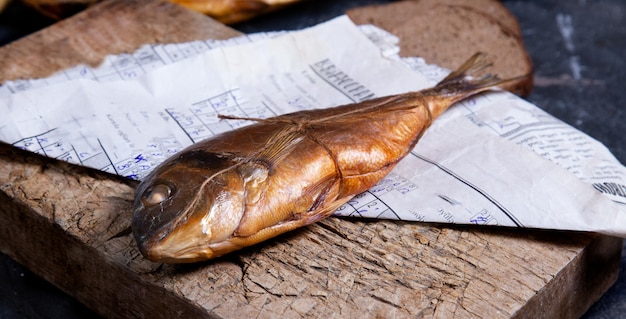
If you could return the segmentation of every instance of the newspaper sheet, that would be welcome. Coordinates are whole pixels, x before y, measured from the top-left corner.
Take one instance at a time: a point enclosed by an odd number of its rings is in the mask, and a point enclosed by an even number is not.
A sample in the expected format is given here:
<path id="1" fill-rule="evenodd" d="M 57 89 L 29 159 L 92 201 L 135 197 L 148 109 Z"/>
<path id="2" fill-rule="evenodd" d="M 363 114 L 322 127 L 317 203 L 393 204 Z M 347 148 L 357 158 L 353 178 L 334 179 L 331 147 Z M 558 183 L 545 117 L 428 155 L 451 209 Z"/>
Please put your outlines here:
<path id="1" fill-rule="evenodd" d="M 109 57 L 98 69 L 79 65 L 48 78 L 9 82 L 0 87 L 0 140 L 33 152 L 139 180 L 165 159 L 191 144 L 228 130 L 247 125 L 249 121 L 218 120 L 218 114 L 252 118 L 264 118 L 299 110 L 330 107 L 381 96 L 423 89 L 434 85 L 449 72 L 417 58 L 402 59 L 398 57 L 397 38 L 372 26 L 356 27 L 347 17 L 343 16 L 309 29 L 293 32 L 254 35 L 221 42 L 208 40 L 182 44 L 145 46 L 133 54 Z M 435 122 L 415 148 L 390 175 L 337 210 L 337 215 L 433 222 L 590 231 L 626 237 L 626 170 L 603 145 L 524 100 L 506 92 L 492 92 L 458 103 Z"/>

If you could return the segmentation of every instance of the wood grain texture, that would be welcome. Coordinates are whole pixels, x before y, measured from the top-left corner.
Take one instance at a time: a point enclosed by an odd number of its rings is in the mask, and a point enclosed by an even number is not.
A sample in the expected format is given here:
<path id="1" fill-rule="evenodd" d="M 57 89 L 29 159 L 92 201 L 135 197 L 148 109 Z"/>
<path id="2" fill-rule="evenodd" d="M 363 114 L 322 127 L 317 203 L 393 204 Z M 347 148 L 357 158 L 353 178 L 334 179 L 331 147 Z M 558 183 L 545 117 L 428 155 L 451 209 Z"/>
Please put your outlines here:
<path id="1" fill-rule="evenodd" d="M 0 83 L 10 80 L 45 77 L 55 72 L 81 63 L 93 66 L 98 65 L 107 54 L 116 54 L 132 52 L 144 44 L 185 42 L 201 39 L 224 39 L 239 35 L 239 32 L 202 15 L 165 1 L 151 1 L 141 0 L 115 1 L 104 1 L 66 20 L 61 21 L 50 27 L 0 48 Z"/>
<path id="2" fill-rule="evenodd" d="M 310 318 L 329 317 L 358 318 L 423 317 L 427 318 L 472 317 L 507 318 L 574 318 L 580 316 L 616 279 L 622 239 L 584 233 L 441 226 L 415 223 L 331 218 L 273 240 L 211 262 L 177 266 L 152 263 L 140 256 L 130 235 L 122 233 L 130 224 L 134 182 L 89 169 L 45 158 L 0 143 L 0 250 L 56 285 L 105 317 L 116 318 L 247 318 Z M 52 34 L 64 32 L 68 43 L 88 43 L 84 37 L 92 37 L 93 33 L 118 34 L 120 38 L 110 44 L 110 51 L 129 50 L 142 43 L 167 38 L 157 33 L 145 34 L 143 39 L 123 30 L 141 28 L 142 20 L 135 17 L 133 11 L 155 6 L 160 9 L 151 12 L 153 21 L 195 14 L 162 2 L 136 1 L 111 1 L 67 20 L 56 32 L 57 25 L 43 31 Z M 126 14 L 127 22 L 90 26 L 88 21 L 98 21 L 98 16 L 110 14 L 111 7 Z M 77 60 L 95 57 L 105 43 L 94 43 L 88 48 L 68 50 Z M 178 29 L 178 37 L 168 31 L 167 41 L 188 41 L 191 30 Z M 41 52 L 54 49 L 64 57 L 57 41 L 41 43 Z M 1 50 L 21 50 L 20 43 L 31 47 L 34 40 L 29 37 Z M 74 18 L 79 27 L 90 29 L 89 33 L 71 31 Z M 19 62 L 29 75 L 28 64 Z M 57 63 L 49 63 L 48 68 L 59 68 Z M 129 34 L 131 45 L 123 38 Z M 87 20 L 81 15 L 96 16 Z M 17 68 L 12 75 L 21 76 Z"/>

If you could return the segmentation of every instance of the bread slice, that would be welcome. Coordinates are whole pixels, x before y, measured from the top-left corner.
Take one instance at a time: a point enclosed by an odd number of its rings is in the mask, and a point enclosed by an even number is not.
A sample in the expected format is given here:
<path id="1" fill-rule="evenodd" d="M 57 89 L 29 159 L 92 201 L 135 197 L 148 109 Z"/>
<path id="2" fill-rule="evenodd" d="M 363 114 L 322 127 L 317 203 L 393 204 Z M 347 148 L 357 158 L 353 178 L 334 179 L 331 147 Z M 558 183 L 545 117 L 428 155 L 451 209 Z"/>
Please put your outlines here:
<path id="1" fill-rule="evenodd" d="M 491 17 L 500 23 L 508 31 L 521 38 L 521 30 L 518 22 L 515 16 L 502 4 L 500 0 L 470 0 L 472 1 L 464 0 L 411 0 L 408 2 L 417 2 L 423 5 L 433 6 L 437 4 L 442 5 L 446 5 L 463 6 L 468 7 L 483 13 Z"/>
<path id="2" fill-rule="evenodd" d="M 348 16 L 357 24 L 374 24 L 400 37 L 401 56 L 420 56 L 428 62 L 449 69 L 455 69 L 476 52 L 487 52 L 494 65 L 488 71 L 504 78 L 528 75 L 509 84 L 504 88 L 521 96 L 527 96 L 532 91 L 532 63 L 519 34 L 519 26 L 514 18 L 502 4 L 495 0 L 483 0 L 472 2 L 472 6 L 466 5 L 466 1 L 454 0 L 416 0 L 412 1 L 402 1 L 386 5 L 380 5 L 357 8 L 347 12 Z M 497 12 L 498 18 L 493 16 L 488 12 Z M 477 9 L 475 4 L 485 2 Z M 453 3 L 464 3 L 457 6 Z"/>

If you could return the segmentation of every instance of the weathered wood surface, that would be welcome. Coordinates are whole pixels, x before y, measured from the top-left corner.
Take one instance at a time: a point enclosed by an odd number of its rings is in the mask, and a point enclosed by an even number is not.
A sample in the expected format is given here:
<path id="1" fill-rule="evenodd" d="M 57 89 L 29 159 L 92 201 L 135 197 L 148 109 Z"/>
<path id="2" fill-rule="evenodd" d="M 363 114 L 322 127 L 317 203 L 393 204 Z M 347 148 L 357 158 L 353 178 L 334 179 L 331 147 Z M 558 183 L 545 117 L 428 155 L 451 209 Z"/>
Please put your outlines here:
<path id="1" fill-rule="evenodd" d="M 291 318 L 314 317 L 376 318 L 407 317 L 572 318 L 580 316 L 616 279 L 622 239 L 581 233 L 456 227 L 385 221 L 369 221 L 333 218 L 212 262 L 193 265 L 173 266 L 151 263 L 140 256 L 130 235 L 115 236 L 129 226 L 134 183 L 120 178 L 20 151 L 7 145 L 0 145 L 0 250 L 31 269 L 106 317 L 119 318 L 139 317 L 146 318 L 203 317 L 226 318 Z M 77 62 L 95 62 L 108 52 L 129 51 L 141 44 L 159 41 L 174 42 L 210 37 L 228 37 L 237 33 L 210 20 L 161 1 L 109 1 L 39 33 L 0 49 L 2 62 L 9 56 L 15 67 L 0 73 L 2 79 L 43 75 Z M 195 21 L 172 29 L 157 24 L 172 25 L 188 16 Z M 39 54 L 19 55 L 33 50 Z M 43 52 L 55 52 L 48 59 Z M 105 23 L 115 16 L 115 23 Z M 131 30 L 152 30 L 142 33 Z"/>
<path id="2" fill-rule="evenodd" d="M 24 39 L 8 44 L 0 49 L 0 83 L 9 80 L 44 77 L 56 71 L 81 63 L 91 65 L 98 65 L 106 54 L 131 53 L 143 44 L 152 43 L 175 43 L 191 41 L 199 39 L 225 39 L 242 34 L 237 31 L 206 17 L 202 14 L 183 9 L 166 1 L 150 1 L 132 0 L 130 1 L 106 1 L 69 19 L 58 22 L 54 26 L 33 34 Z"/>

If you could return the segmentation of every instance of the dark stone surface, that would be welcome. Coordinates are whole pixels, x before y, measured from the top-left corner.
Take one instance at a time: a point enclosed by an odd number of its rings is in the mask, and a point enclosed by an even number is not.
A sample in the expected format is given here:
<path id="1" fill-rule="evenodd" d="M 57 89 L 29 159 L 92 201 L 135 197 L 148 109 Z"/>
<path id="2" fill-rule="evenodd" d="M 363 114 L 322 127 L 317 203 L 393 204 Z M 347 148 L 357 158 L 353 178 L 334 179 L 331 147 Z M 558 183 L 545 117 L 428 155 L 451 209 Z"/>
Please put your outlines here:
<path id="1" fill-rule="evenodd" d="M 622 163 L 626 163 L 626 143 L 624 139 L 626 124 L 626 113 L 624 107 L 626 100 L 623 83 L 626 79 L 624 60 L 626 56 L 626 28 L 623 23 L 626 19 L 626 2 L 618 0 L 596 1 L 553 1 L 506 1 L 507 5 L 518 18 L 522 27 L 524 40 L 534 62 L 537 77 L 555 80 L 552 85 L 537 83 L 529 100 L 552 114 L 604 143 Z M 571 40 L 572 47 L 568 48 L 558 28 L 558 20 L 565 20 L 569 18 L 571 22 L 572 31 Z M 572 64 L 577 64 L 580 68 L 580 80 L 573 80 L 574 73 Z"/>
<path id="2" fill-rule="evenodd" d="M 626 163 L 626 113 L 623 108 L 626 103 L 626 66 L 623 61 L 626 56 L 626 2 L 622 0 L 538 0 L 516 1 L 503 0 L 505 4 L 519 18 L 525 43 L 534 61 L 537 83 L 529 100 L 559 118 L 604 143 L 622 163 Z M 4 255 L 0 254 L 0 318 L 83 318 L 96 316 L 79 303 Z M 390 1 L 362 0 L 345 1 L 315 0 L 235 26 L 241 31 L 249 32 L 286 29 L 291 30 L 310 26 L 341 14 L 348 8 L 375 3 L 385 3 Z M 52 23 L 49 19 L 41 17 L 14 1 L 0 17 L 0 46 Z M 615 318 L 626 317 L 626 256 L 622 255 L 618 282 L 585 314 L 583 318 Z M 566 41 L 562 33 L 563 25 L 571 27 L 570 42 Z"/>

